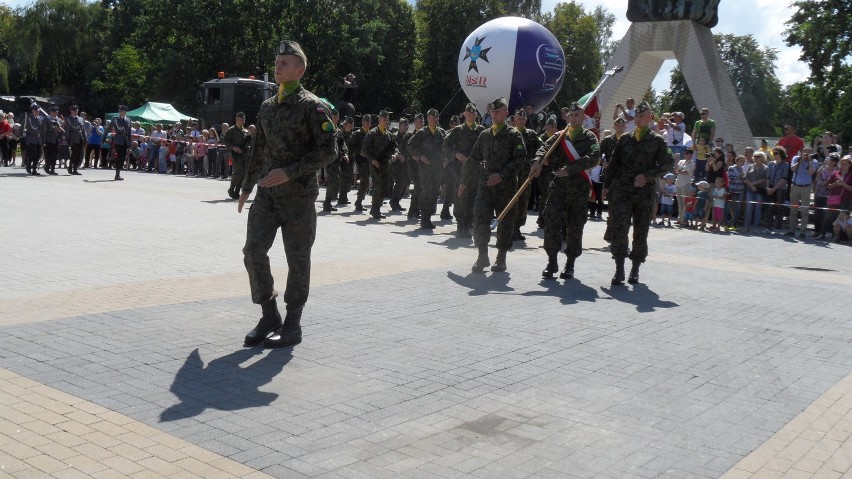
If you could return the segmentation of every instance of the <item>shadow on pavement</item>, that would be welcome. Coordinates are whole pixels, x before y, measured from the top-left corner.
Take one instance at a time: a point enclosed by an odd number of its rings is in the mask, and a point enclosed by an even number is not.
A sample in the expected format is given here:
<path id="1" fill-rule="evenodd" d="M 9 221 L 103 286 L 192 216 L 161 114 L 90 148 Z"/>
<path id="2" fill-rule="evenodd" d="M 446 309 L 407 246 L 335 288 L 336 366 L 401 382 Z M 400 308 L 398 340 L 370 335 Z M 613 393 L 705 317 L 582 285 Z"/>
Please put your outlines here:
<path id="1" fill-rule="evenodd" d="M 681 305 L 673 302 L 661 300 L 658 294 L 648 288 L 645 284 L 640 283 L 632 286 L 623 286 L 601 287 L 601 290 L 615 300 L 626 303 L 635 305 L 637 312 L 652 312 L 659 309 L 678 307 Z"/>
<path id="2" fill-rule="evenodd" d="M 546 289 L 543 291 L 528 291 L 520 295 L 525 296 L 546 296 L 559 297 L 562 304 L 576 304 L 582 302 L 596 302 L 600 297 L 596 289 L 586 285 L 576 279 L 558 280 L 554 278 L 548 280 L 542 279 L 539 284 Z"/>
<path id="3" fill-rule="evenodd" d="M 161 412 L 160 421 L 165 422 L 196 416 L 208 408 L 229 411 L 261 406 L 267 406 L 279 397 L 277 393 L 258 391 L 260 387 L 270 382 L 292 358 L 292 348 L 274 349 L 254 363 L 244 368 L 239 365 L 257 355 L 263 354 L 263 350 L 259 348 L 242 349 L 213 360 L 205 368 L 197 348 L 190 353 L 183 366 L 178 370 L 170 390 L 181 401 Z"/>
<path id="4" fill-rule="evenodd" d="M 92 180 L 84 179 L 83 182 L 88 183 L 95 183 L 108 182 L 113 183 L 117 181 L 113 179 L 96 180 Z"/>
<path id="5" fill-rule="evenodd" d="M 473 240 L 469 238 L 458 238 L 453 235 L 443 241 L 429 241 L 426 243 L 444 247 L 451 250 L 455 250 L 461 248 L 473 248 Z"/>
<path id="6" fill-rule="evenodd" d="M 501 293 L 514 291 L 514 289 L 508 286 L 510 276 L 507 272 L 499 273 L 491 273 L 487 271 L 484 273 L 470 273 L 466 276 L 459 275 L 450 271 L 447 272 L 447 277 L 457 284 L 471 290 L 467 293 L 471 296 L 485 295 L 491 293 Z"/>
<path id="7" fill-rule="evenodd" d="M 222 198 L 224 199 L 210 200 L 202 200 L 203 203 L 211 204 L 226 203 L 232 203 L 236 204 L 237 200 L 229 198 Z M 254 201 L 252 200 L 247 200 L 245 204 L 247 205 L 252 203 Z"/>

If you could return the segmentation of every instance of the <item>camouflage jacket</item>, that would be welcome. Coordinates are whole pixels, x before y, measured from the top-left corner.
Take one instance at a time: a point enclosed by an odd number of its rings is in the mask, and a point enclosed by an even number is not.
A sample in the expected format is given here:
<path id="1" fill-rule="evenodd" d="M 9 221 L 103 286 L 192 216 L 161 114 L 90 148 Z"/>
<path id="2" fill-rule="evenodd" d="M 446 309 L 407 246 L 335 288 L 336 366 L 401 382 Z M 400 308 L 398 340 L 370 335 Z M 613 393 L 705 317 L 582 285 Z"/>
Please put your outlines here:
<path id="1" fill-rule="evenodd" d="M 335 128 L 329 116 L 325 103 L 309 91 L 300 86 L 280 103 L 275 95 L 262 103 L 258 114 L 257 127 L 247 161 L 245 176 L 242 186 L 242 193 L 250 193 L 261 176 L 276 168 L 283 168 L 289 179 L 285 183 L 266 189 L 272 197 L 303 196 L 316 196 L 319 190 L 315 174 L 320 169 L 334 161 L 338 156 Z"/>
<path id="2" fill-rule="evenodd" d="M 365 139 L 368 132 L 364 131 L 362 127 L 357 130 L 352 132 L 351 136 L 347 140 L 347 146 L 349 151 L 351 151 L 355 158 L 350 159 L 365 159 L 362 153 L 363 144 Z"/>
<path id="3" fill-rule="evenodd" d="M 482 167 L 482 175 L 488 175 L 494 173 L 500 174 L 503 179 L 515 178 L 520 167 L 526 160 L 527 156 L 526 150 L 521 133 L 514 128 L 506 125 L 493 134 L 490 128 L 483 131 L 475 144 L 467 163 L 480 163 Z M 462 181 L 468 181 L 467 176 L 474 168 L 467 168 L 462 170 Z"/>
<path id="4" fill-rule="evenodd" d="M 612 157 L 616 146 L 618 142 L 618 138 L 616 138 L 615 134 L 613 134 L 604 138 L 600 141 L 600 147 L 601 151 L 602 161 L 609 161 Z"/>
<path id="5" fill-rule="evenodd" d="M 421 155 L 426 156 L 430 162 L 430 166 L 435 167 L 442 166 L 444 157 L 443 149 L 443 145 L 446 135 L 446 131 L 440 127 L 436 127 L 434 134 L 427 125 L 413 135 L 408 144 L 409 153 L 418 160 Z"/>
<path id="6" fill-rule="evenodd" d="M 251 141 L 251 136 L 246 128 L 234 125 L 226 132 L 222 139 L 223 142 L 228 149 L 235 158 L 240 158 L 246 154 Z M 233 150 L 236 146 L 241 149 L 243 153 L 237 153 Z"/>
<path id="7" fill-rule="evenodd" d="M 408 147 L 408 143 L 413 135 L 413 131 L 410 130 L 403 134 L 398 131 L 396 135 L 397 143 L 398 150 L 401 155 L 405 157 L 406 160 L 411 159 L 410 152 Z"/>
<path id="8" fill-rule="evenodd" d="M 346 142 L 346 137 L 345 132 L 341 129 L 337 129 L 334 134 L 337 145 L 338 151 L 337 159 L 342 160 L 344 156 L 348 156 L 348 148 Z"/>
<path id="9" fill-rule="evenodd" d="M 607 174 L 604 179 L 604 188 L 609 189 L 615 188 L 626 191 L 631 191 L 635 189 L 634 184 L 635 178 L 641 174 L 645 176 L 646 183 L 643 189 L 653 190 L 657 179 L 666 173 L 671 171 L 673 167 L 673 156 L 663 137 L 650 130 L 641 141 L 636 139 L 633 133 L 625 134 L 619 139 L 612 156 L 608 162 Z"/>
<path id="10" fill-rule="evenodd" d="M 595 134 L 584 128 L 579 128 L 570 139 L 571 143 L 579 156 L 574 161 L 570 161 L 563 145 L 558 145 L 548 161 L 552 171 L 564 168 L 570 175 L 562 177 L 553 176 L 554 184 L 560 187 L 571 187 L 588 188 L 589 182 L 581 173 L 599 164 L 600 158 L 600 150 Z M 541 161 L 547 152 L 560 136 L 556 134 L 546 141 L 538 150 L 535 157 L 536 161 Z M 567 133 L 562 142 L 568 139 Z"/>
<path id="11" fill-rule="evenodd" d="M 457 152 L 469 157 L 477 140 L 481 133 L 485 130 L 484 126 L 477 124 L 472 128 L 463 123 L 451 129 L 447 135 L 443 143 L 443 150 L 446 156 L 457 161 L 455 155 Z"/>
<path id="12" fill-rule="evenodd" d="M 535 158 L 538 151 L 542 144 L 542 140 L 535 131 L 529 128 L 525 128 L 523 132 L 520 132 L 524 141 L 527 153 L 527 159 L 529 164 Z"/>
<path id="13" fill-rule="evenodd" d="M 397 151 L 397 145 L 395 135 L 388 130 L 382 132 L 378 126 L 370 130 L 365 137 L 361 150 L 362 156 L 366 158 L 370 161 L 377 161 L 381 163 L 389 163 L 391 158 Z"/>

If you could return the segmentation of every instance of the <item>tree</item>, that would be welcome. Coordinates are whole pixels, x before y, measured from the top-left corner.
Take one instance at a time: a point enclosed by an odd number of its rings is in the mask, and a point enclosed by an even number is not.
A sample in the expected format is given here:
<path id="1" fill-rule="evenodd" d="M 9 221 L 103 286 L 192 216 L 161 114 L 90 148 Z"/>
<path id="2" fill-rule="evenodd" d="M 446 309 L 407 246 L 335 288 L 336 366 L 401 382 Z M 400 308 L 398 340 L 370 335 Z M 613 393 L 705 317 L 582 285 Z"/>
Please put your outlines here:
<path id="1" fill-rule="evenodd" d="M 92 92 L 98 100 L 99 106 L 108 111 L 112 111 L 120 102 L 132 105 L 139 105 L 145 102 L 146 96 L 145 84 L 147 84 L 146 67 L 143 63 L 137 50 L 128 44 L 124 44 L 112 53 L 110 59 L 103 67 L 102 75 L 92 81 Z"/>
<path id="2" fill-rule="evenodd" d="M 775 73 L 775 64 L 777 60 L 777 50 L 760 46 L 752 35 L 739 36 L 730 34 L 715 34 L 714 39 L 745 115 L 753 134 L 757 136 L 771 136 L 777 134 L 778 122 L 779 98 L 781 94 L 781 85 Z M 682 72 L 679 68 L 675 68 L 671 75 L 671 88 L 663 93 L 660 103 L 664 111 L 683 111 L 687 116 L 686 123 L 690 124 L 698 119 L 695 103 L 687 88 Z"/>

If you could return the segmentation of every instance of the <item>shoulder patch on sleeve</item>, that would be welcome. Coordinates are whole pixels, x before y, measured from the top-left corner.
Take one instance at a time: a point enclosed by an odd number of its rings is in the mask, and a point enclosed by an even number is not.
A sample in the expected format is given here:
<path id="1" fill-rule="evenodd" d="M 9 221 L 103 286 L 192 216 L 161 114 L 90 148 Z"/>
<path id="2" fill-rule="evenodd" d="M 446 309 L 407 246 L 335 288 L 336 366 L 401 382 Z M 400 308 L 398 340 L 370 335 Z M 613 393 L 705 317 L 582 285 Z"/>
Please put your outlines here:
<path id="1" fill-rule="evenodd" d="M 334 125 L 331 124 L 331 122 L 325 121 L 322 125 L 322 129 L 327 132 L 333 132 L 334 130 Z"/>
<path id="2" fill-rule="evenodd" d="M 667 148 L 667 152 L 669 155 L 673 155 L 673 150 L 672 152 L 671 148 Z"/>
<path id="3" fill-rule="evenodd" d="M 523 150 L 525 148 L 523 144 L 518 144 L 516 147 L 517 150 Z"/>
<path id="4" fill-rule="evenodd" d="M 598 143 L 593 143 L 591 147 L 591 151 L 596 152 L 594 151 L 598 151 L 600 148 L 600 147 Z"/>

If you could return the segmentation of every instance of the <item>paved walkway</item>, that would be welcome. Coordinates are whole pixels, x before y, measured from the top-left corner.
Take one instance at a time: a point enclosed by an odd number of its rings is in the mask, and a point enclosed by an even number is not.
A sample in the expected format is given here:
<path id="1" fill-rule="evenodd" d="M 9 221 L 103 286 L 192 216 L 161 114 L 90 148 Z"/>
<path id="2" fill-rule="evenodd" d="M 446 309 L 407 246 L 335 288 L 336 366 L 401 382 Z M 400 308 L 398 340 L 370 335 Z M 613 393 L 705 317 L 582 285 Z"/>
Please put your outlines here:
<path id="1" fill-rule="evenodd" d="M 311 296 L 304 315 L 305 341 L 296 347 L 272 351 L 242 347 L 242 338 L 261 312 L 250 302 L 241 253 L 246 219 L 225 196 L 226 182 L 128 172 L 124 182 L 109 182 L 110 172 L 85 170 L 82 177 L 27 178 L 21 169 L 0 168 L 0 184 L 8 203 L 0 222 L 0 280 L 0 477 L 325 477 L 635 477 L 639 478 L 842 477 L 852 475 L 852 326 L 848 309 L 852 264 L 849 247 L 822 242 L 653 228 L 641 285 L 611 289 L 612 266 L 600 221 L 586 224 L 585 253 L 577 262 L 578 281 L 542 281 L 541 235 L 529 221 L 527 242 L 509 253 L 507 274 L 471 275 L 475 249 L 452 236 L 453 225 L 442 221 L 432 234 L 394 214 L 380 223 L 347 210 L 319 217 Z M 270 253 L 276 278 L 286 278 L 282 246 L 277 242 Z"/>

